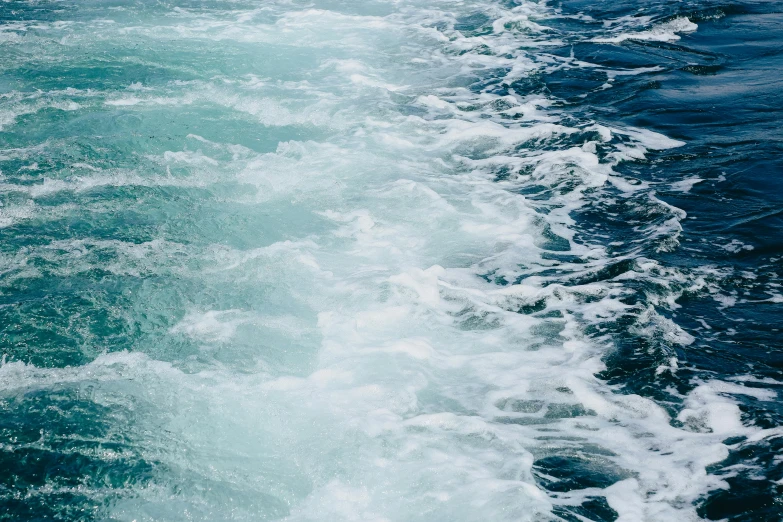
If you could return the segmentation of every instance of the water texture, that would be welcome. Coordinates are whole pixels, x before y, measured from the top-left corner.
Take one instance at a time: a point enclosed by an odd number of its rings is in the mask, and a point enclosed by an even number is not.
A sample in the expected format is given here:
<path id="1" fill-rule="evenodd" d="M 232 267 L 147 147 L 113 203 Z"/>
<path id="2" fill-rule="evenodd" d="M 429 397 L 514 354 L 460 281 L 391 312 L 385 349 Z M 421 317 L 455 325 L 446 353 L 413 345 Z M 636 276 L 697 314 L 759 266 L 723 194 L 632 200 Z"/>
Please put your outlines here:
<path id="1" fill-rule="evenodd" d="M 771 1 L 660 0 L 540 2 L 477 0 L 220 0 L 210 1 L 14 0 L 0 5 L 0 521 L 366 521 L 780 521 L 783 510 L 783 340 L 783 132 L 783 3 Z"/>

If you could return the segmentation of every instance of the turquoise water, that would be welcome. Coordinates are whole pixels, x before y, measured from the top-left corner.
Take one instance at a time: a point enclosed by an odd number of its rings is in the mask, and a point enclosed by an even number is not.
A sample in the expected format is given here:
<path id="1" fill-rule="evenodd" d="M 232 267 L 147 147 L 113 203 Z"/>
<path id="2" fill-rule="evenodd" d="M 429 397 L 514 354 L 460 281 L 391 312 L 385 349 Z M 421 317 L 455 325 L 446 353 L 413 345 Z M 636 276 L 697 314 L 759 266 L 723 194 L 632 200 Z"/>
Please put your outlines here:
<path id="1" fill-rule="evenodd" d="M 4 2 L 0 7 L 0 341 L 4 355 L 0 373 L 0 519 L 5 520 L 224 521 L 232 520 L 345 521 L 697 520 L 708 494 L 731 489 L 716 469 L 740 440 L 765 440 L 779 429 L 744 418 L 743 400 L 774 402 L 776 391 L 707 372 L 694 374 L 682 353 L 700 334 L 675 319 L 679 298 L 699 295 L 731 300 L 716 287 L 728 271 L 707 260 L 685 266 L 661 257 L 679 251 L 687 213 L 657 195 L 658 191 L 686 194 L 703 179 L 687 175 L 652 181 L 639 171 L 686 146 L 687 136 L 602 115 L 587 99 L 665 69 L 653 63 L 599 65 L 573 54 L 576 39 L 618 54 L 641 41 L 672 45 L 701 29 L 686 16 L 613 17 L 608 23 L 542 3 L 470 1 L 72 2 Z M 628 344 L 644 346 L 655 394 L 617 379 L 611 357 Z M 584 225 L 592 211 L 634 226 L 607 230 Z M 729 251 L 746 252 L 748 244 L 723 238 Z"/>

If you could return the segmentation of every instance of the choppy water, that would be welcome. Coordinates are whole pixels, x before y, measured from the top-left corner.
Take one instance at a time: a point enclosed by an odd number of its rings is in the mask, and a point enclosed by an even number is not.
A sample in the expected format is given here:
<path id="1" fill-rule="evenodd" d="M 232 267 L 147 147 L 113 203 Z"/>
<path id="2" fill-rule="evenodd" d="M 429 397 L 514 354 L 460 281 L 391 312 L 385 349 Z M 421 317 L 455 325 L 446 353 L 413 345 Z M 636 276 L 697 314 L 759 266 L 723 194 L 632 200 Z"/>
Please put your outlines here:
<path id="1" fill-rule="evenodd" d="M 490 0 L 308 1 L 291 0 L 181 1 L 37 0 L 0 3 L 0 395 L 0 520 L 120 521 L 581 521 L 780 520 L 783 507 L 783 410 L 778 401 L 783 369 L 783 143 L 782 131 L 783 6 L 778 2 L 649 1 L 540 3 Z"/>

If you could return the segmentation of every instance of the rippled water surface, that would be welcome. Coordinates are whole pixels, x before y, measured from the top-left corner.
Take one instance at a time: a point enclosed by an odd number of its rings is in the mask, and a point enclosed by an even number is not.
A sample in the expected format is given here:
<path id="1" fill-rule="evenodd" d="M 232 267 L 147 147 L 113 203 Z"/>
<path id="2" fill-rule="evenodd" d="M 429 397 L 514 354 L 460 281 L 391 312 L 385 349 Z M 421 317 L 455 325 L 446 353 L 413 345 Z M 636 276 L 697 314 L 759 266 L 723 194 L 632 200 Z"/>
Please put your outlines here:
<path id="1" fill-rule="evenodd" d="M 0 2 L 0 492 L 0 520 L 135 521 L 684 521 L 688 520 L 779 521 L 783 510 L 783 341 L 783 100 L 783 4 L 772 1 L 661 0 L 541 2 L 477 0 L 234 0 L 196 1 L 31 0 Z"/>

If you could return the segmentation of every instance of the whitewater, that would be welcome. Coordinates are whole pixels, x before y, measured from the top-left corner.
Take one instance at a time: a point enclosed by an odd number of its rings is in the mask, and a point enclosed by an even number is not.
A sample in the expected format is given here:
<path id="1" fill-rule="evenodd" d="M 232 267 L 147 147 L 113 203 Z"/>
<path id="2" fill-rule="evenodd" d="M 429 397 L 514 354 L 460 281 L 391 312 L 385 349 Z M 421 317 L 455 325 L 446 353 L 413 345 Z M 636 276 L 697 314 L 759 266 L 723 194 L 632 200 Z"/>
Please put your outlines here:
<path id="1" fill-rule="evenodd" d="M 657 70 L 655 66 L 607 67 L 551 50 L 573 37 L 557 25 L 580 19 L 544 2 L 438 1 L 238 1 L 133 3 L 104 1 L 4 3 L 2 27 L 0 226 L 7 246 L 0 257 L 4 329 L 0 388 L 4 413 L 3 462 L 12 477 L 0 490 L 8 520 L 219 521 L 390 521 L 701 520 L 696 506 L 709 492 L 730 488 L 710 467 L 725 460 L 734 442 L 780 436 L 780 427 L 758 427 L 740 415 L 741 398 L 774 401 L 775 392 L 734 379 L 700 375 L 688 390 L 669 390 L 676 404 L 631 391 L 605 377 L 606 361 L 618 348 L 612 325 L 620 324 L 642 341 L 660 380 L 679 371 L 678 352 L 695 341 L 670 315 L 682 295 L 710 291 L 726 273 L 710 264 L 680 270 L 646 254 L 677 250 L 687 213 L 657 196 L 660 185 L 619 171 L 686 144 L 661 132 L 611 121 L 546 91 L 525 89 L 529 79 L 579 69 L 601 77 L 595 91 L 611 90 L 619 80 Z M 629 42 L 675 42 L 700 28 L 688 18 L 625 17 L 604 24 L 583 39 L 608 48 Z M 576 218 L 588 208 L 629 221 L 626 235 L 613 236 Z M 671 187 L 686 193 L 702 180 L 677 178 Z"/>

